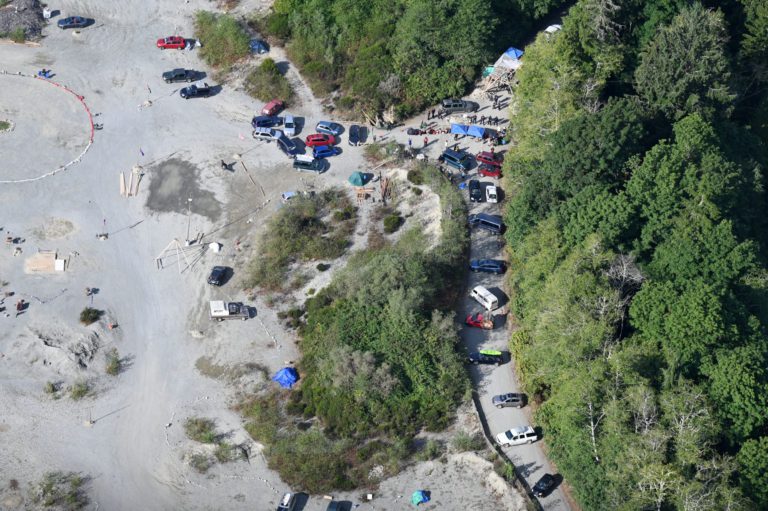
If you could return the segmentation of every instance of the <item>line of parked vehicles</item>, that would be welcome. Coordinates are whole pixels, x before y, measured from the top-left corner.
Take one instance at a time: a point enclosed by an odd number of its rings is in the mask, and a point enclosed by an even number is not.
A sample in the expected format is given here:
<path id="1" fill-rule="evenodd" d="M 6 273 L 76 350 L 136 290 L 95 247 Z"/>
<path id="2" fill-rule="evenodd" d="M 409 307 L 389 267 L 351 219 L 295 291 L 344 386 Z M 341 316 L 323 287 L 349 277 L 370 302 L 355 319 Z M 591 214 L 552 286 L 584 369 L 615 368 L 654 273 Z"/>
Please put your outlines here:
<path id="1" fill-rule="evenodd" d="M 486 313 L 469 314 L 464 322 L 467 326 L 490 330 L 494 328 L 494 318 L 491 312 L 499 308 L 499 298 L 483 285 L 476 285 L 469 295 L 485 309 Z M 501 447 L 529 444 L 539 439 L 537 431 L 529 425 L 520 425 L 497 434 L 495 440 Z M 477 154 L 474 158 L 479 176 L 500 178 L 503 156 L 492 151 L 484 151 Z M 506 228 L 500 216 L 485 213 L 475 213 L 468 216 L 468 221 L 470 228 L 486 231 L 495 236 L 501 236 Z M 495 204 L 500 201 L 499 190 L 494 184 L 486 183 L 471 179 L 467 185 L 470 202 L 485 202 Z M 472 166 L 471 158 L 466 152 L 447 149 L 441 156 L 440 160 L 445 164 L 466 173 Z M 489 259 L 470 260 L 470 271 L 502 275 L 506 270 L 506 264 L 503 260 Z M 472 364 L 488 364 L 501 365 L 504 361 L 504 352 L 486 349 L 470 353 L 467 361 Z M 527 404 L 527 395 L 519 393 L 506 393 L 492 397 L 491 404 L 500 409 L 509 407 L 522 408 Z M 550 493 L 557 484 L 557 479 L 552 474 L 545 474 L 533 485 L 532 492 L 537 497 L 543 497 Z"/>

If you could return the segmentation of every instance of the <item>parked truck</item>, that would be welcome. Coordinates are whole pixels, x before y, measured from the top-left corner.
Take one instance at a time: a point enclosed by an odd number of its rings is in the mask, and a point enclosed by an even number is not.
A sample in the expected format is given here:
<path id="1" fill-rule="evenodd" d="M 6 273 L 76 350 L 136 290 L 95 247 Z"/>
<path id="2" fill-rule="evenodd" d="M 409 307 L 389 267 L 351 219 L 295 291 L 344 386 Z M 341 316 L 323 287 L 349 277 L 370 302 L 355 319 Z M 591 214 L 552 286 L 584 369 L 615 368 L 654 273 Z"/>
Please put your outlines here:
<path id="1" fill-rule="evenodd" d="M 210 319 L 212 320 L 221 321 L 231 319 L 240 319 L 244 321 L 250 317 L 249 307 L 239 302 L 211 301 L 209 302 L 210 310 Z"/>

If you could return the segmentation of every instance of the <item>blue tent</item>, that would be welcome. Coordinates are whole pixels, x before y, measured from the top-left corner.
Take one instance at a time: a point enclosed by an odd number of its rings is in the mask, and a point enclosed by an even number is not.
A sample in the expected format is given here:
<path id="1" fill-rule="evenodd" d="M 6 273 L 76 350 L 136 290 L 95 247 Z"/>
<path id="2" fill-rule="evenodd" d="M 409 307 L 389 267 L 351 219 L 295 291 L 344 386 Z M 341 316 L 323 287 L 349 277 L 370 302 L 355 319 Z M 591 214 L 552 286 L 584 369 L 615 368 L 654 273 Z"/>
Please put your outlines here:
<path id="1" fill-rule="evenodd" d="M 297 371 L 293 368 L 287 367 L 280 370 L 271 380 L 278 382 L 283 388 L 290 388 L 298 381 L 299 377 Z"/>
<path id="2" fill-rule="evenodd" d="M 450 133 L 453 134 L 467 135 L 468 126 L 459 124 L 451 124 L 451 129 Z"/>
<path id="3" fill-rule="evenodd" d="M 485 132 L 485 128 L 480 127 L 480 126 L 473 125 L 468 127 L 467 134 L 474 137 L 481 138 L 484 136 Z"/>
<path id="4" fill-rule="evenodd" d="M 422 490 L 418 490 L 413 493 L 412 498 L 412 504 L 417 506 L 422 503 L 430 502 L 430 492 Z"/>
<path id="5" fill-rule="evenodd" d="M 524 51 L 514 48 L 515 47 L 510 47 L 509 49 L 505 51 L 505 55 L 506 55 L 514 59 L 520 59 L 523 55 Z"/>
<path id="6" fill-rule="evenodd" d="M 253 53 L 262 54 L 266 53 L 270 50 L 267 45 L 264 41 L 256 39 L 251 39 L 249 43 L 250 48 Z"/>

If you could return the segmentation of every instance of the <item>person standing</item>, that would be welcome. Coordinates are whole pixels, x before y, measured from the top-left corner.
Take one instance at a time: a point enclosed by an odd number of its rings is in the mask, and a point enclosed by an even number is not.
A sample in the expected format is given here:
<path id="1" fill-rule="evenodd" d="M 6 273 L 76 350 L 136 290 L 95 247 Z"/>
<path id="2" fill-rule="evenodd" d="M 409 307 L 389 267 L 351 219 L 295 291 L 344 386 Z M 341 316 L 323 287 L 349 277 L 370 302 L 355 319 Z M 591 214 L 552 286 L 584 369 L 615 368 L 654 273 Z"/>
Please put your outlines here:
<path id="1" fill-rule="evenodd" d="M 424 139 L 424 147 L 426 148 L 428 144 L 428 137 L 425 136 Z"/>

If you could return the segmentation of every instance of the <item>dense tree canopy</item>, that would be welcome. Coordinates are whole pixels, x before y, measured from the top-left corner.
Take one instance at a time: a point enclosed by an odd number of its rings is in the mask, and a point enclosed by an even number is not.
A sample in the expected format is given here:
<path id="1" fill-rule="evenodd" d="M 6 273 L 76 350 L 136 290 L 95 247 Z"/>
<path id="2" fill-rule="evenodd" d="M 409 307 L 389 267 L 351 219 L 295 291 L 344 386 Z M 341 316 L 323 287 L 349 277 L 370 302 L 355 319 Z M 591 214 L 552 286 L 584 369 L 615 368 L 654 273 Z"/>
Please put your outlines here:
<path id="1" fill-rule="evenodd" d="M 535 415 L 544 430 L 551 453 L 585 509 L 751 509 L 768 505 L 768 393 L 768 304 L 764 213 L 766 152 L 763 141 L 753 135 L 766 127 L 766 88 L 754 86 L 765 78 L 766 2 L 732 0 L 711 5 L 672 0 L 634 1 L 579 0 L 565 17 L 561 33 L 539 37 L 527 50 L 510 116 L 517 142 L 506 157 L 507 219 L 513 271 L 510 278 L 513 311 L 521 327 L 511 338 L 511 348 L 524 384 L 540 403 Z"/>
<path id="2" fill-rule="evenodd" d="M 370 113 L 391 107 L 400 115 L 407 115 L 447 97 L 463 95 L 484 66 L 492 64 L 499 52 L 514 44 L 519 44 L 528 33 L 533 20 L 543 16 L 565 2 L 560 0 L 390 0 L 277 0 L 263 27 L 272 35 L 288 41 L 289 54 L 318 93 L 326 93 L 338 87 L 343 94 L 337 105 L 343 108 L 358 108 Z"/>

